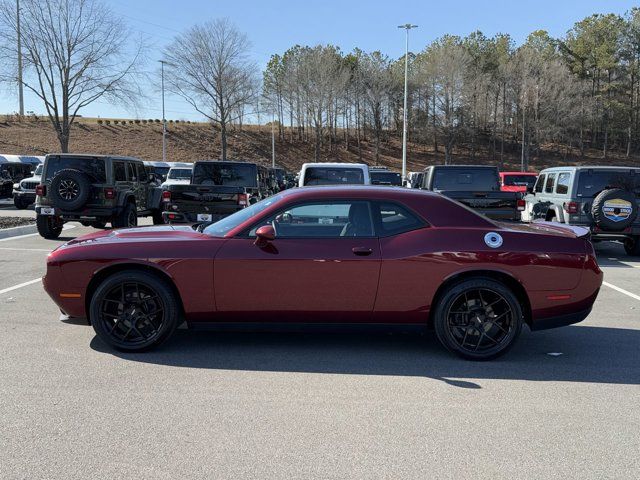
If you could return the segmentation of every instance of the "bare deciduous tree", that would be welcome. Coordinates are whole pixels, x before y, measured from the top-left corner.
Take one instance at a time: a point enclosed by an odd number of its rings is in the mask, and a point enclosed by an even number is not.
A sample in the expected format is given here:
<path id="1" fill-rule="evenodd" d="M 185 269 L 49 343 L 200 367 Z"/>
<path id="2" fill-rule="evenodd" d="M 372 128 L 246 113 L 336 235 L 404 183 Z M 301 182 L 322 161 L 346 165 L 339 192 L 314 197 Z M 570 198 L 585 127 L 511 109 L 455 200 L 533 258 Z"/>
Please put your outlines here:
<path id="1" fill-rule="evenodd" d="M 248 58 L 250 43 L 246 35 L 242 33 L 225 18 L 194 26 L 185 33 L 177 36 L 164 52 L 168 67 L 166 75 L 169 89 L 183 98 L 199 112 L 220 128 L 221 142 L 221 160 L 227 160 L 227 127 L 247 105 L 254 104 L 257 90 L 256 67 Z"/>
<path id="2" fill-rule="evenodd" d="M 136 81 L 139 74 L 137 67 L 142 59 L 143 43 L 139 42 L 132 52 L 127 49 L 130 32 L 120 18 L 98 0 L 23 0 L 21 6 L 21 33 L 23 60 L 25 71 L 22 82 L 25 89 L 34 93 L 43 103 L 51 123 L 57 135 L 62 152 L 68 152 L 71 128 L 81 110 L 100 99 L 105 99 L 111 102 L 133 104 L 141 97 Z M 16 16 L 15 1 L 5 0 L 0 5 L 0 55 L 7 69 L 0 79 L 6 82 L 17 82 Z"/>

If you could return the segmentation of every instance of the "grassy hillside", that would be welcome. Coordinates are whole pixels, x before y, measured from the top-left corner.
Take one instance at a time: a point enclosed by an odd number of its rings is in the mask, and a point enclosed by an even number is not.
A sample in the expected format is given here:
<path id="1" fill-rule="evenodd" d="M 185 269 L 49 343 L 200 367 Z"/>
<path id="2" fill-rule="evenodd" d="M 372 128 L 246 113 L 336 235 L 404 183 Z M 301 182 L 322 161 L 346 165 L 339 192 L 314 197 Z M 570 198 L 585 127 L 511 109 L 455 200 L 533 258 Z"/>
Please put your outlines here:
<path id="1" fill-rule="evenodd" d="M 139 157 L 145 160 L 160 160 L 162 156 L 162 127 L 160 123 L 138 124 L 120 121 L 115 125 L 113 120 L 106 126 L 104 119 L 100 125 L 95 119 L 82 119 L 74 128 L 69 149 L 76 153 L 117 154 Z M 167 151 L 168 161 L 189 161 L 218 158 L 220 151 L 219 133 L 210 125 L 201 123 L 181 123 L 168 124 Z M 44 154 L 59 151 L 59 145 L 50 124 L 44 120 L 28 120 L 18 121 L 8 119 L 0 122 L 0 153 L 11 154 Z M 271 139 L 270 128 L 266 126 L 250 126 L 232 130 L 229 136 L 229 159 L 256 161 L 268 165 L 271 161 Z M 566 157 L 554 152 L 552 146 L 531 161 L 531 168 L 536 169 L 563 164 L 611 164 L 640 165 L 640 159 L 620 156 L 602 160 L 599 151 L 587 152 L 586 158 L 575 158 L 576 151 Z M 287 133 L 286 140 L 276 140 L 276 156 L 278 164 L 292 170 L 297 170 L 301 164 L 314 159 L 313 142 L 291 141 Z M 422 170 L 426 165 L 443 163 L 445 155 L 441 152 L 435 155 L 432 147 L 409 142 L 408 149 L 408 171 Z M 382 144 L 380 164 L 399 170 L 401 166 L 401 139 L 390 133 L 387 140 Z M 343 138 L 330 152 L 326 143 L 322 156 L 322 161 L 356 162 L 359 158 L 355 140 L 351 141 L 347 151 Z M 362 160 L 372 166 L 375 162 L 375 149 L 373 141 L 362 141 Z M 519 148 L 515 144 L 505 158 L 505 169 L 519 169 Z M 460 163 L 471 163 L 469 148 L 459 147 L 455 153 L 455 162 Z M 478 151 L 474 163 L 497 163 L 491 156 L 487 147 Z"/>

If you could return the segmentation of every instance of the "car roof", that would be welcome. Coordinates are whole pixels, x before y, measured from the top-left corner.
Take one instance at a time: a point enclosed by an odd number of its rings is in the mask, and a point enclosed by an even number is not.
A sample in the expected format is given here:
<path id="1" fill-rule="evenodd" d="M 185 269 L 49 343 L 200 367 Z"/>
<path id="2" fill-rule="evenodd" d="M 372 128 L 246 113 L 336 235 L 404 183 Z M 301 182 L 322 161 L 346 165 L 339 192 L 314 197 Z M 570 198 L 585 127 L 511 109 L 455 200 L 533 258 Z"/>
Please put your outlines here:
<path id="1" fill-rule="evenodd" d="M 535 172 L 523 171 L 501 171 L 500 174 L 503 175 L 519 175 L 536 176 L 539 174 Z"/>
<path id="2" fill-rule="evenodd" d="M 60 156 L 64 157 L 87 158 L 100 158 L 105 159 L 110 158 L 120 160 L 125 160 L 136 161 L 145 163 L 142 159 L 134 157 L 116 155 L 94 154 L 70 153 L 54 153 L 50 154 L 47 154 L 46 158 Z"/>
<path id="3" fill-rule="evenodd" d="M 417 189 L 410 189 L 399 186 L 385 187 L 365 185 L 323 185 L 319 186 L 313 186 L 297 187 L 286 190 L 280 193 L 285 198 L 298 198 L 302 199 L 315 198 L 326 198 L 347 196 L 383 199 L 394 199 L 424 197 L 440 197 L 440 195 L 434 192 Z"/>
<path id="4" fill-rule="evenodd" d="M 563 167 L 551 167 L 541 170 L 540 174 L 549 172 L 566 171 L 598 170 L 608 171 L 615 170 L 639 170 L 639 167 L 627 166 L 567 166 Z"/>
<path id="5" fill-rule="evenodd" d="M 312 162 L 308 163 L 304 163 L 301 168 L 310 167 L 317 167 L 340 168 L 355 168 L 353 167 L 362 168 L 369 168 L 367 164 L 361 163 L 352 163 L 330 162 Z"/>

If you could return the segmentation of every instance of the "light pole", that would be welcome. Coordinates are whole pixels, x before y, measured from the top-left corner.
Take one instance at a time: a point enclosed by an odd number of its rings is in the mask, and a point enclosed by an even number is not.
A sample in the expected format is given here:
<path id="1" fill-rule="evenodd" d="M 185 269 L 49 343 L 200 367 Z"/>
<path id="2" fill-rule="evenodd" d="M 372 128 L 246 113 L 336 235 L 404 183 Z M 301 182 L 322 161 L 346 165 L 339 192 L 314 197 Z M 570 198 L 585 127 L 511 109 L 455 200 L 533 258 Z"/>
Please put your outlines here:
<path id="1" fill-rule="evenodd" d="M 408 23 L 397 27 L 400 28 L 405 29 L 406 33 L 405 54 L 405 67 L 404 90 L 403 120 L 402 158 L 402 175 L 403 183 L 407 178 L 407 167 L 406 163 L 407 151 L 407 108 L 408 86 L 408 49 L 409 29 L 416 28 L 419 26 Z"/>
<path id="2" fill-rule="evenodd" d="M 24 98 L 23 94 L 22 71 L 22 64 L 21 41 L 20 18 L 20 4 L 19 0 L 16 0 L 16 22 L 17 44 L 18 68 L 18 76 L 19 98 L 19 113 L 22 118 L 24 115 Z"/>

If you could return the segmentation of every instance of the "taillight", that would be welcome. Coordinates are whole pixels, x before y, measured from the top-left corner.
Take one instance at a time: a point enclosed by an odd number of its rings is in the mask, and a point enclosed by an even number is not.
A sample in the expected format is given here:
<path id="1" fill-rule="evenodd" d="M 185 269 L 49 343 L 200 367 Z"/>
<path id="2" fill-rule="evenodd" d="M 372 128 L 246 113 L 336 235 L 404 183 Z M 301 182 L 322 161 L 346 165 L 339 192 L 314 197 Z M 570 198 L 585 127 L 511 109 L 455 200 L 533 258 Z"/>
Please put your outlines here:
<path id="1" fill-rule="evenodd" d="M 575 202 L 571 201 L 573 202 L 568 202 L 564 203 L 564 208 L 567 213 L 571 214 L 575 214 L 579 213 L 579 209 L 580 205 L 578 202 Z"/>
<path id="2" fill-rule="evenodd" d="M 36 186 L 35 191 L 37 196 L 45 196 L 46 194 L 46 185 L 45 185 L 40 184 Z"/>
<path id="3" fill-rule="evenodd" d="M 108 187 L 104 189 L 104 193 L 105 199 L 114 199 L 115 197 L 115 189 L 111 187 Z"/>
<path id="4" fill-rule="evenodd" d="M 162 201 L 165 202 L 169 202 L 171 199 L 171 192 L 167 190 L 163 190 L 162 193 Z"/>
<path id="5" fill-rule="evenodd" d="M 518 199 L 517 202 L 517 210 L 520 211 L 524 211 L 526 206 L 526 201 L 523 199 Z"/>
<path id="6" fill-rule="evenodd" d="M 248 198 L 249 198 L 248 194 L 244 193 L 242 194 L 238 194 L 237 199 L 237 204 L 246 207 L 248 204 Z"/>
<path id="7" fill-rule="evenodd" d="M 167 214 L 167 218 L 170 220 L 175 220 L 177 217 L 177 215 L 172 213 L 168 213 L 170 214 Z"/>

